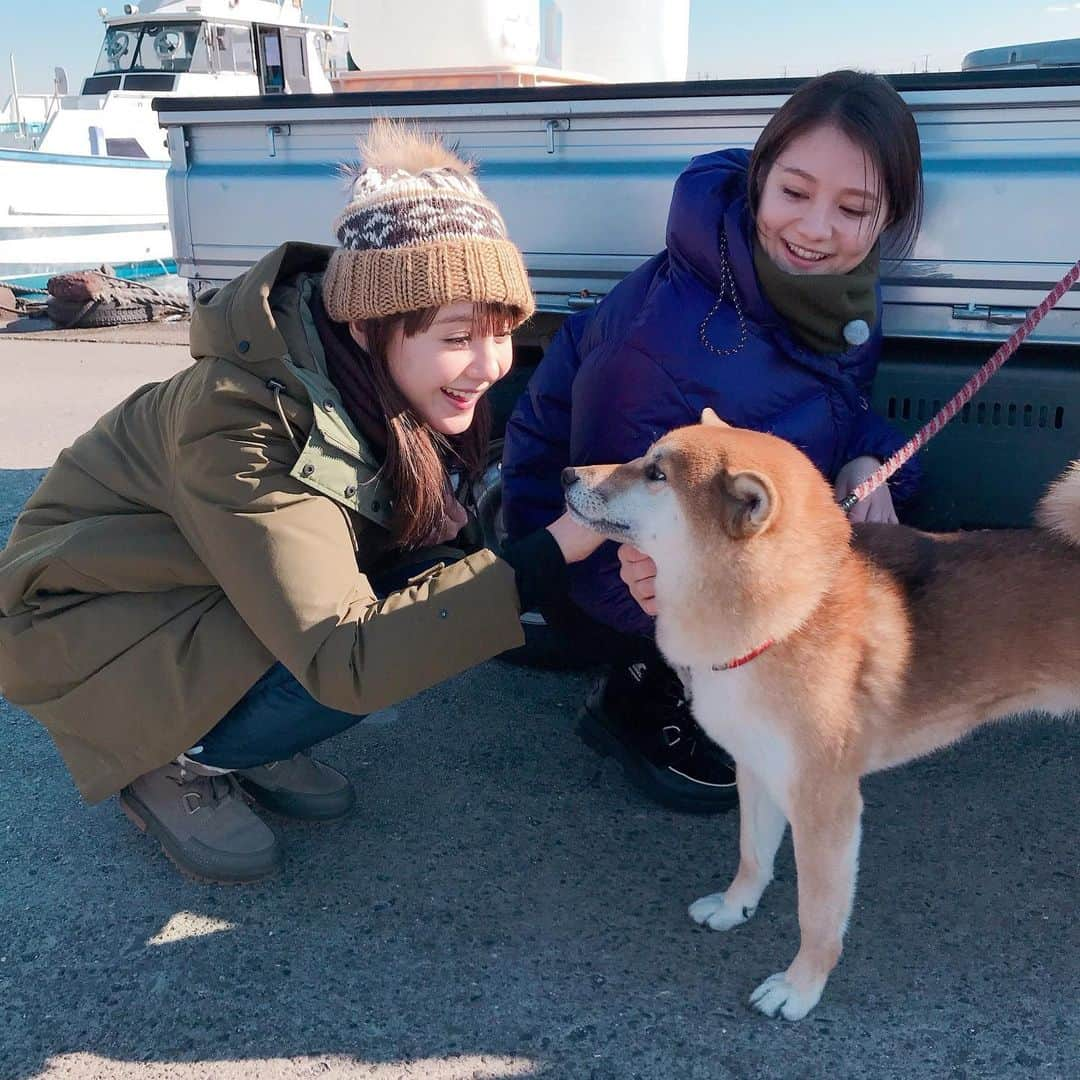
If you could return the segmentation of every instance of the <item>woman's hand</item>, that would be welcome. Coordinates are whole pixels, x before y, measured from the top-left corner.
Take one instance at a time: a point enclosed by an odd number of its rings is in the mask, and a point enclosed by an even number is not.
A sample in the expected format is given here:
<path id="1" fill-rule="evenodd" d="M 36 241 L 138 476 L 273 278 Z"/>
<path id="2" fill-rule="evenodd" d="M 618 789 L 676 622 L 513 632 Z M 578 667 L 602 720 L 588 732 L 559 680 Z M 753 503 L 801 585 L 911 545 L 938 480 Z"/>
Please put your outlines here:
<path id="1" fill-rule="evenodd" d="M 864 521 L 894 524 L 898 523 L 890 492 L 887 484 L 883 484 L 868 496 L 856 503 L 849 515 L 851 522 L 860 522 Z M 882 464 L 877 458 L 870 456 L 860 456 L 847 463 L 838 473 L 834 488 L 837 499 L 841 500 L 877 470 Z"/>
<path id="2" fill-rule="evenodd" d="M 632 595 L 646 613 L 656 617 L 655 588 L 656 564 L 650 557 L 628 544 L 621 544 L 618 550 L 618 556 L 620 563 L 620 575 Z"/>
<path id="3" fill-rule="evenodd" d="M 567 563 L 574 563 L 582 560 L 589 556 L 605 541 L 605 537 L 580 523 L 567 512 L 546 527 L 556 541 Z"/>

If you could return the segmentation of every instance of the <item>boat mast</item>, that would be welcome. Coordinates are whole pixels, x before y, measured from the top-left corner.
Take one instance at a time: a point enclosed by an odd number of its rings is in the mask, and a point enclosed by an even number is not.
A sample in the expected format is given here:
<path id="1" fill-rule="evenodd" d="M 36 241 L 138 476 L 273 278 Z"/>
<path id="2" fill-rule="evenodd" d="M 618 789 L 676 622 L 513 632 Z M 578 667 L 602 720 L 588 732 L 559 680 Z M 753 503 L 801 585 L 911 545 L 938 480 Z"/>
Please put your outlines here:
<path id="1" fill-rule="evenodd" d="M 19 101 L 15 59 L 13 51 L 9 56 L 12 98 L 14 105 L 14 114 L 16 124 L 20 133 L 23 134 L 21 112 Z"/>

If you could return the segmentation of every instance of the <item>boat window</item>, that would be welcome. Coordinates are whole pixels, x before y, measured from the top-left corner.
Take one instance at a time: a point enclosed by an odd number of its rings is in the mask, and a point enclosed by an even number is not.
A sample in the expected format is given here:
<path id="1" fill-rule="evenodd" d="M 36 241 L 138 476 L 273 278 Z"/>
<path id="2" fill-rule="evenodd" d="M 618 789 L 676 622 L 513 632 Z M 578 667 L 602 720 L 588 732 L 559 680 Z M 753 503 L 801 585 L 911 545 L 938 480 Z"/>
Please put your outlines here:
<path id="1" fill-rule="evenodd" d="M 137 25 L 119 27 L 111 26 L 107 28 L 105 38 L 95 69 L 97 75 L 129 70 L 141 28 Z"/>
<path id="2" fill-rule="evenodd" d="M 84 80 L 82 91 L 82 95 L 93 95 L 106 93 L 121 88 L 121 75 L 112 76 L 104 76 L 90 77 Z"/>
<path id="3" fill-rule="evenodd" d="M 208 53 L 202 22 L 183 23 L 169 22 L 145 25 L 140 40 L 137 54 L 131 68 L 132 71 L 209 72 Z"/>
<path id="4" fill-rule="evenodd" d="M 159 23 L 128 24 L 108 27 L 102 49 L 95 70 L 96 74 L 132 71 L 139 72 L 189 72 L 204 73 L 209 71 L 208 50 L 202 22 L 163 22 Z"/>
<path id="5" fill-rule="evenodd" d="M 267 94 L 285 93 L 285 81 L 280 34 L 279 29 L 259 26 L 257 31 L 260 49 L 260 64 L 262 72 L 263 92 Z"/>
<path id="6" fill-rule="evenodd" d="M 306 77 L 307 72 L 306 67 L 305 47 L 304 36 L 287 32 L 283 37 L 283 44 L 286 72 L 290 76 Z"/>
<path id="7" fill-rule="evenodd" d="M 281 34 L 286 86 L 288 93 L 301 93 L 310 92 L 310 81 L 308 77 L 305 50 L 305 35 L 285 28 Z"/>
<path id="8" fill-rule="evenodd" d="M 147 159 L 148 155 L 136 138 L 106 138 L 106 155 L 112 157 L 122 157 Z"/>
<path id="9" fill-rule="evenodd" d="M 256 70 L 250 29 L 238 26 L 212 25 L 210 31 L 218 71 L 223 71 L 253 74 Z"/>

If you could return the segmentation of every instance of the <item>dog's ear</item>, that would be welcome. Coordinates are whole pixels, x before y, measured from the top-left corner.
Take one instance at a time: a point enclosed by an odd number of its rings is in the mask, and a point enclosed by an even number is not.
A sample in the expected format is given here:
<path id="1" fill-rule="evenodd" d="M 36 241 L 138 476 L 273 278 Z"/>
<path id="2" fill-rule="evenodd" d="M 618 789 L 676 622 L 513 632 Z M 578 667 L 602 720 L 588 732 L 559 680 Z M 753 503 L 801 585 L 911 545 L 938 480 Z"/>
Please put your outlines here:
<path id="1" fill-rule="evenodd" d="M 770 480 L 763 474 L 750 471 L 743 471 L 732 474 L 723 474 L 720 478 L 723 494 L 723 522 L 726 530 L 734 539 L 745 539 L 764 532 L 774 519 L 778 504 L 776 491 Z"/>
<path id="2" fill-rule="evenodd" d="M 715 426 L 725 428 L 731 426 L 723 421 L 711 407 L 707 407 L 702 410 L 700 420 L 701 424 L 708 426 Z"/>

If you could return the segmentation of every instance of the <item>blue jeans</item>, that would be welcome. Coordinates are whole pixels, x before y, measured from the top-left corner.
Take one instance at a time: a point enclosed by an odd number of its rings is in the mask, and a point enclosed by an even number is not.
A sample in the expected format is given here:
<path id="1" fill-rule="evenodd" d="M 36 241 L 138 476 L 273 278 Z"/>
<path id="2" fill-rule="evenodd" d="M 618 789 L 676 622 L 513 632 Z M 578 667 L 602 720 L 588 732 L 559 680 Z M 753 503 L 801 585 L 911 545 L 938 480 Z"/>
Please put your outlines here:
<path id="1" fill-rule="evenodd" d="M 365 717 L 335 709 L 319 703 L 279 661 L 271 667 L 200 741 L 188 754 L 194 761 L 221 768 L 241 769 L 286 759 L 353 726 Z M 379 598 L 404 588 L 409 578 L 425 571 L 439 561 L 451 562 L 444 548 L 438 558 L 418 558 L 416 562 L 401 566 L 373 581 L 374 590 Z"/>
<path id="2" fill-rule="evenodd" d="M 188 754 L 194 761 L 222 768 L 241 769 L 285 759 L 355 725 L 365 717 L 326 707 L 313 698 L 280 661 L 272 666 Z"/>

